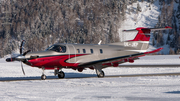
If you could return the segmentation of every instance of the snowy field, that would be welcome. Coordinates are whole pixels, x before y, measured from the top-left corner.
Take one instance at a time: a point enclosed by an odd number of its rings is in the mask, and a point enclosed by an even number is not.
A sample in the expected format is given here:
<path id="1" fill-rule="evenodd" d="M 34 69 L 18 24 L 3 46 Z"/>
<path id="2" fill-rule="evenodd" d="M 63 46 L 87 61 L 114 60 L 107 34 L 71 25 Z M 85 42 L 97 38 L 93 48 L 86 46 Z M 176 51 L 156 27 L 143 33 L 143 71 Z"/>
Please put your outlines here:
<path id="1" fill-rule="evenodd" d="M 4 59 L 0 59 L 0 89 L 1 89 L 0 93 L 0 97 L 1 101 L 43 101 L 87 101 L 180 101 L 180 76 L 154 76 L 132 77 L 119 77 L 97 78 L 95 71 L 87 69 L 80 73 L 76 71 L 70 69 L 66 69 L 62 70 L 66 73 L 65 79 L 58 79 L 36 80 L 18 81 L 4 82 L 1 80 L 10 79 L 14 80 L 19 79 L 40 79 L 41 73 L 42 75 L 42 70 L 24 65 L 24 70 L 25 68 L 26 75 L 24 76 L 21 70 L 21 64 L 18 62 L 6 63 Z M 150 68 L 121 68 L 117 67 L 117 68 L 112 67 L 104 69 L 106 76 L 111 75 L 124 75 L 154 73 L 175 73 L 180 72 L 180 68 L 175 67 L 165 68 L 158 67 Z M 164 55 L 166 56 L 147 56 L 143 57 L 139 60 L 136 60 L 134 64 L 148 64 L 146 65 L 155 64 L 180 64 L 180 60 L 178 55 L 170 56 Z M 47 76 L 47 78 L 58 78 L 53 76 L 53 71 L 48 71 L 48 69 L 45 73 Z M 122 64 L 127 66 L 128 64 Z M 82 78 L 86 76 L 88 78 Z"/>

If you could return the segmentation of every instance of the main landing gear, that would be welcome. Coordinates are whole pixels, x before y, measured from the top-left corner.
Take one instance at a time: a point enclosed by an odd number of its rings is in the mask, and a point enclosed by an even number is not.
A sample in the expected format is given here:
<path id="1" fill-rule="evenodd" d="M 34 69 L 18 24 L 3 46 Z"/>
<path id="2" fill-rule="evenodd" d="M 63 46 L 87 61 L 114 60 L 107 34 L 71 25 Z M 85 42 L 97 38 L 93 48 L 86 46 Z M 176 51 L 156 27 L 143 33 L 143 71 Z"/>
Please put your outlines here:
<path id="1" fill-rule="evenodd" d="M 104 71 L 103 71 L 101 66 L 97 65 L 99 66 L 94 66 L 94 67 L 96 71 L 97 77 L 102 78 L 106 75 L 105 74 Z"/>
<path id="2" fill-rule="evenodd" d="M 65 77 L 65 73 L 63 71 L 59 71 L 61 72 L 58 72 L 58 78 L 62 79 L 63 78 Z"/>
<path id="3" fill-rule="evenodd" d="M 61 79 L 65 77 L 65 73 L 61 70 L 59 70 L 55 69 L 54 72 L 55 77 L 57 74 L 58 76 L 58 78 Z M 46 79 L 46 75 L 44 73 L 45 68 L 42 68 L 43 72 L 42 73 L 41 79 L 44 80 Z"/>
<path id="4" fill-rule="evenodd" d="M 104 71 L 100 70 L 95 69 L 97 70 L 96 71 L 97 77 L 102 78 L 105 76 Z"/>
<path id="5" fill-rule="evenodd" d="M 65 73 L 61 70 L 55 69 L 54 72 L 55 77 L 57 75 L 59 76 L 57 77 L 61 79 L 65 77 Z"/>

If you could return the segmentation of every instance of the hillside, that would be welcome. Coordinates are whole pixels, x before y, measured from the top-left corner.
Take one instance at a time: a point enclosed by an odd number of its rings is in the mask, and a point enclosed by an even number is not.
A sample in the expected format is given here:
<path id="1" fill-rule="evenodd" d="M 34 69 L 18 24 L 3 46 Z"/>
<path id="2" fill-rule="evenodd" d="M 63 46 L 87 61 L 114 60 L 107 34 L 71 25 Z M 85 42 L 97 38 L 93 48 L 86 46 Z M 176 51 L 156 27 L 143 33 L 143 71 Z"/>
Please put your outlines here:
<path id="1" fill-rule="evenodd" d="M 130 5 L 128 5 L 125 16 L 126 16 L 126 18 L 123 22 L 121 28 L 119 28 L 119 31 L 121 40 L 130 40 L 135 37 L 136 33 L 122 33 L 122 30 L 125 29 L 131 29 L 139 27 L 147 27 L 152 28 L 157 27 L 155 28 L 161 27 L 170 26 L 174 29 L 171 30 L 161 31 L 152 32 L 151 42 L 151 46 L 158 48 L 161 47 L 165 48 L 157 54 L 178 54 L 179 52 L 179 44 L 180 46 L 178 39 L 180 38 L 179 35 L 179 29 L 178 16 L 179 12 L 178 8 L 180 8 L 179 2 L 178 2 L 175 0 L 154 0 L 148 1 L 144 0 L 140 0 Z"/>
<path id="2" fill-rule="evenodd" d="M 0 5 L 0 18 L 1 16 L 0 23 L 1 23 L 0 30 L 0 58 L 7 54 L 11 54 L 13 51 L 18 52 L 19 45 L 22 40 L 26 40 L 25 50 L 31 49 L 33 51 L 37 51 L 46 49 L 49 46 L 57 42 L 62 43 L 70 43 L 93 44 L 97 44 L 101 39 L 103 44 L 120 41 L 127 40 L 127 38 L 130 38 L 128 34 L 121 33 L 121 29 L 130 29 L 138 27 L 159 27 L 170 26 L 174 29 L 170 31 L 161 31 L 152 33 L 153 37 L 152 36 L 151 42 L 154 47 L 163 47 L 166 49 L 159 54 L 174 54 L 179 52 L 180 45 L 179 38 L 180 6 L 178 0 L 77 0 L 37 0 L 10 0 L 12 1 L 1 0 Z M 131 33 L 130 36 L 136 36 Z"/>

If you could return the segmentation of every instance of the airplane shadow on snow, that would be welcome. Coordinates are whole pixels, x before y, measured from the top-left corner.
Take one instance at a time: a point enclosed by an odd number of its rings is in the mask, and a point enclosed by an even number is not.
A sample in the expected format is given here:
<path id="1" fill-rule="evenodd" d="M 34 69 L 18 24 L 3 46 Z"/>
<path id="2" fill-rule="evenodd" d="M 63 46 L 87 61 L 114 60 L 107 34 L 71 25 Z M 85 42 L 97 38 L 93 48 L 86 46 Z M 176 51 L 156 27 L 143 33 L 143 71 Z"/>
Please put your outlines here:
<path id="1" fill-rule="evenodd" d="M 135 74 L 119 75 L 108 75 L 104 77 L 112 77 L 110 78 L 115 77 L 141 77 L 146 76 L 144 77 L 151 76 L 165 76 L 170 75 L 168 76 L 176 75 L 174 76 L 180 75 L 179 71 L 178 73 L 160 73 L 144 74 Z M 36 76 L 32 77 L 34 76 L 28 77 L 29 76 L 25 77 L 27 76 L 23 77 L 0 77 L 0 82 L 13 81 L 21 81 L 36 80 L 41 80 L 41 76 Z M 63 79 L 70 79 L 85 78 L 98 78 L 96 74 L 91 74 L 75 73 L 65 73 L 65 78 Z M 48 74 L 46 80 L 59 79 L 58 76 L 48 76 Z M 176 91 L 172 92 L 164 92 L 167 93 L 177 93 L 175 94 L 179 93 L 180 95 L 180 90 L 179 92 L 175 92 Z"/>
<path id="2" fill-rule="evenodd" d="M 5 81 L 3 82 L 8 81 L 21 81 L 36 80 L 41 80 L 41 76 L 37 76 L 35 77 L 0 77 L 0 81 L 2 82 Z M 84 78 L 88 78 L 97 77 L 96 74 L 89 74 L 75 73 L 66 73 L 65 75 L 65 79 L 69 79 Z M 48 76 L 48 74 L 46 80 L 57 79 L 59 79 L 58 76 Z"/>
<path id="3" fill-rule="evenodd" d="M 164 93 L 173 94 L 180 94 L 180 91 L 168 91 L 170 92 L 166 92 Z"/>

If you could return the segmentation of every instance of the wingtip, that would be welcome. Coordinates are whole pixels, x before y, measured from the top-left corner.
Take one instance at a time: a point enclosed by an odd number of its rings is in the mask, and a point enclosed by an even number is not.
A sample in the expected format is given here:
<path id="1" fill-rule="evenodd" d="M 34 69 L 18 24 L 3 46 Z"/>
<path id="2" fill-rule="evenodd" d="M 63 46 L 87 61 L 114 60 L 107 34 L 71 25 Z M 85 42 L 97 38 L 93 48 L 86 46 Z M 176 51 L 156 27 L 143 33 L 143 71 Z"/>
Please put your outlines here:
<path id="1" fill-rule="evenodd" d="M 162 50 L 164 48 L 161 48 L 163 47 L 159 48 L 155 50 L 147 52 L 145 52 L 145 54 L 149 54 L 158 52 Z"/>
<path id="2" fill-rule="evenodd" d="M 158 49 L 162 50 L 164 48 L 162 47 Z"/>
<path id="3" fill-rule="evenodd" d="M 173 27 L 167 26 L 164 28 L 171 29 L 173 29 L 171 28 Z"/>

